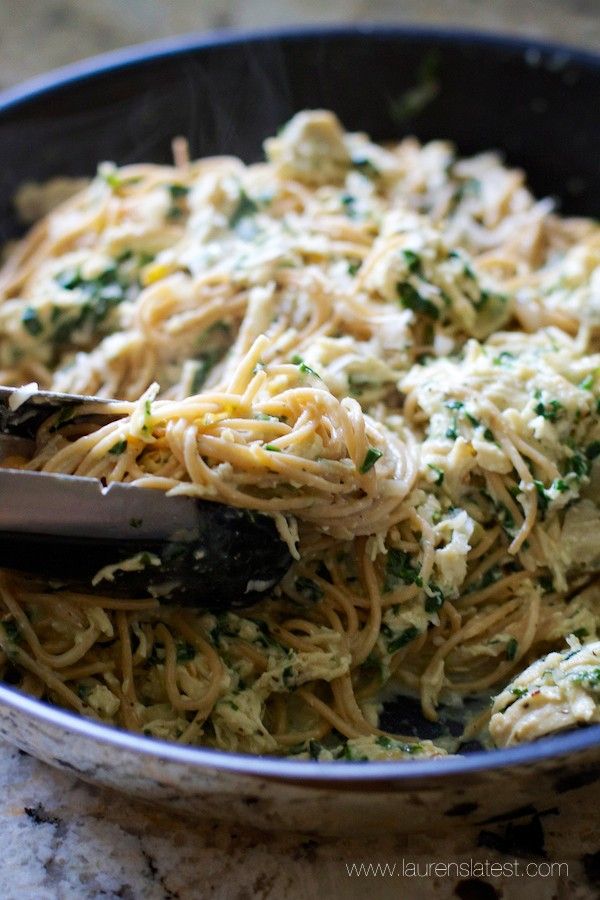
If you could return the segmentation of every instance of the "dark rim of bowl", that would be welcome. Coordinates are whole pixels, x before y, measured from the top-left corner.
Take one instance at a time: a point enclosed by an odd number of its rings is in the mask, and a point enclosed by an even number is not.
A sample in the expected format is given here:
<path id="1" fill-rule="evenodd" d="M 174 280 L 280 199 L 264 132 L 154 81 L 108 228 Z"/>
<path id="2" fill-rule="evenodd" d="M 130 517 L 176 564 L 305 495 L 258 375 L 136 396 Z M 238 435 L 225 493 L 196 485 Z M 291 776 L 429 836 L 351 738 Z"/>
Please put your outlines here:
<path id="1" fill-rule="evenodd" d="M 234 774 L 268 778 L 291 782 L 331 782 L 343 787 L 344 782 L 386 782 L 449 777 L 520 765 L 531 765 L 581 752 L 600 745 L 600 724 L 510 748 L 476 752 L 440 759 L 374 762 L 350 765 L 338 762 L 301 761 L 275 757 L 253 756 L 167 742 L 128 732 L 77 715 L 37 700 L 15 689 L 0 684 L 0 705 L 39 722 L 112 747 L 178 764 L 216 769 Z M 433 40 L 445 43 L 487 47 L 502 52 L 537 52 L 542 60 L 557 59 L 600 70 L 600 54 L 548 41 L 461 29 L 428 28 L 415 25 L 399 26 L 364 23 L 353 26 L 307 27 L 293 29 L 182 35 L 120 49 L 87 59 L 35 77 L 0 93 L 0 113 L 10 111 L 53 91 L 106 74 L 199 50 L 273 41 L 296 42 L 357 37 L 375 40 L 399 37 L 420 41 Z"/>
<path id="2" fill-rule="evenodd" d="M 514 35 L 458 28 L 424 27 L 418 24 L 396 25 L 363 22 L 350 26 L 311 26 L 281 29 L 242 31 L 221 31 L 185 34 L 124 47 L 82 60 L 34 77 L 0 92 L 0 113 L 39 98 L 49 92 L 108 73 L 114 72 L 199 50 L 235 46 L 248 43 L 259 44 L 273 41 L 298 42 L 357 37 L 374 40 L 383 40 L 396 37 L 419 41 L 434 40 L 443 43 L 486 47 L 507 52 L 540 53 L 540 61 L 549 59 L 564 64 L 570 61 L 593 69 L 600 68 L 600 54 L 593 51 L 551 41 Z"/>

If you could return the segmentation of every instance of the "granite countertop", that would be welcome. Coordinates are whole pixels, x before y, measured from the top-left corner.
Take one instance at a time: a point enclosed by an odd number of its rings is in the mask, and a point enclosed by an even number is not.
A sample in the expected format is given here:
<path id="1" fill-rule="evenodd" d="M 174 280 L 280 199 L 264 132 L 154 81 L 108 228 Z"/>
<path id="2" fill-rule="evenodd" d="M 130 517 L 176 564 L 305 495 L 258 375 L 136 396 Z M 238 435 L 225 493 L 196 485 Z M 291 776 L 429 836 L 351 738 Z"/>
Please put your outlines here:
<path id="1" fill-rule="evenodd" d="M 512 821 L 456 827 L 446 836 L 380 837 L 373 841 L 318 840 L 295 835 L 270 835 L 208 823 L 190 823 L 73 779 L 0 742 L 0 839 L 3 852 L 0 874 L 1 900 L 80 900 L 90 898 L 165 900 L 212 897 L 234 900 L 257 898 L 361 897 L 374 890 L 375 896 L 475 900 L 522 898 L 573 900 L 600 896 L 600 834 L 591 813 L 600 806 L 600 782 L 563 792 L 550 810 L 525 809 Z M 315 0 L 214 0 L 85 0 L 4 0 L 0 6 L 0 88 L 72 60 L 123 45 L 190 30 L 348 20 L 445 22 L 450 24 L 550 37 L 594 48 L 600 40 L 599 0 L 505 0 L 487 4 L 474 0 L 404 0 L 401 13 L 395 0 L 333 0 L 327 5 Z M 569 874 L 540 877 L 467 879 L 408 876 L 410 864 L 438 861 L 505 863 L 516 858 L 523 861 L 568 863 Z M 394 876 L 349 877 L 346 866 L 360 861 L 396 864 Z"/>
<path id="2" fill-rule="evenodd" d="M 589 900 L 600 895 L 600 839 L 591 814 L 600 804 L 600 783 L 564 789 L 552 807 L 543 809 L 524 808 L 508 821 L 456 826 L 446 837 L 428 834 L 351 840 L 319 839 L 298 835 L 270 834 L 208 822 L 200 824 L 188 822 L 105 790 L 86 785 L 0 743 L 0 831 L 3 863 L 0 867 L 0 897 L 4 900 L 117 900 L 193 900 L 211 897 L 227 900 L 301 900 L 318 897 L 362 898 L 371 890 L 376 898 L 499 900 Z M 426 878 L 424 866 L 430 861 L 462 863 L 479 877 Z M 513 864 L 542 866 L 538 877 L 494 877 L 491 863 Z M 360 862 L 396 865 L 396 871 L 386 876 L 350 877 L 346 867 Z M 564 864 L 560 875 L 546 873 L 551 862 Z M 493 874 L 474 869 L 477 863 Z"/>

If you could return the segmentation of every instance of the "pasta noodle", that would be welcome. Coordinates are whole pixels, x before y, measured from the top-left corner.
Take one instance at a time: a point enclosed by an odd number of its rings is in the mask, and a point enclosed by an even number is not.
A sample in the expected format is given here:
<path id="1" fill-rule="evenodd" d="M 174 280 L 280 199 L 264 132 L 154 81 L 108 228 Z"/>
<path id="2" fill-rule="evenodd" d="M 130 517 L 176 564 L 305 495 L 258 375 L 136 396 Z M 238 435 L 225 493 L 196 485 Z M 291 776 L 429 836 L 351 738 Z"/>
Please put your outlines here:
<path id="1" fill-rule="evenodd" d="M 273 515 L 294 554 L 293 567 L 269 596 L 246 610 L 214 614 L 206 597 L 192 611 L 147 598 L 125 601 L 44 583 L 39 577 L 6 571 L 0 575 L 0 668 L 4 679 L 54 703 L 149 736 L 237 751 L 329 759 L 384 759 L 441 756 L 456 746 L 443 731 L 446 710 L 473 722 L 487 741 L 487 717 L 470 714 L 465 702 L 501 691 L 543 653 L 562 650 L 566 637 L 586 644 L 597 639 L 600 557 L 600 421 L 600 229 L 592 221 L 562 218 L 528 192 L 522 172 L 508 169 L 491 153 L 461 160 L 446 142 L 375 145 L 364 134 L 346 134 L 331 112 L 301 112 L 265 145 L 267 162 L 247 166 L 228 156 L 190 162 L 185 142 L 175 142 L 175 166 L 102 164 L 95 179 L 41 219 L 9 255 L 0 275 L 0 381 L 119 399 L 113 421 L 100 427 L 50 418 L 38 431 L 33 459 L 12 458 L 9 465 L 132 483 L 140 487 L 205 498 Z M 424 717 L 441 721 L 437 743 L 382 728 L 382 701 L 396 695 L 419 696 Z M 521 734 L 512 711 L 510 740 Z"/>

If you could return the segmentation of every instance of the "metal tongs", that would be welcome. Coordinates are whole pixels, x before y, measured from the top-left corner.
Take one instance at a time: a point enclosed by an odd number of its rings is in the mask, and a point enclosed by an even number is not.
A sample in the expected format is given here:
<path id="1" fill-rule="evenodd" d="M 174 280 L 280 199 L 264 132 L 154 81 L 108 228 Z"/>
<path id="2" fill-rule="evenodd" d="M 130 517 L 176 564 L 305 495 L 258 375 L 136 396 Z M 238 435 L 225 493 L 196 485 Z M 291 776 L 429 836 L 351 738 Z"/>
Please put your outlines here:
<path id="1" fill-rule="evenodd" d="M 118 402 L 93 397 L 0 387 L 0 566 L 35 574 L 59 587 L 65 586 L 116 597 L 156 597 L 161 600 L 215 610 L 248 605 L 280 581 L 292 560 L 270 517 L 212 502 L 182 496 L 170 497 L 160 491 L 119 483 L 104 485 L 98 479 L 26 470 L 2 466 L 14 453 L 30 458 L 34 451 L 36 430 L 51 416 L 59 412 L 58 421 L 93 421 L 101 424 L 123 415 Z M 78 415 L 77 407 L 85 403 L 84 415 Z M 98 406 L 97 415 L 89 409 Z"/>

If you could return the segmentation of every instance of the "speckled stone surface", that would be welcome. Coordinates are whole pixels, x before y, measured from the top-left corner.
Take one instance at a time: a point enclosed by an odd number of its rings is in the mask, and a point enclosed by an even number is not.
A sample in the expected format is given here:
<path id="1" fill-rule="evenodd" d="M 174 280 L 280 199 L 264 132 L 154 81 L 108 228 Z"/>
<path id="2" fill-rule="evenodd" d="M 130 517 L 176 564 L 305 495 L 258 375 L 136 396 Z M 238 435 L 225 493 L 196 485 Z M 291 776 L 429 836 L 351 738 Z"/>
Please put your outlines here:
<path id="1" fill-rule="evenodd" d="M 444 835 L 381 836 L 375 840 L 316 840 L 303 836 L 265 833 L 212 823 L 192 823 L 85 784 L 0 742 L 0 900 L 79 900 L 87 898 L 163 900 L 214 897 L 232 900 L 251 898 L 376 897 L 426 898 L 572 900 L 600 897 L 600 782 L 563 791 L 552 804 L 516 810 L 510 820 L 491 822 L 450 820 Z M 81 57 L 124 45 L 189 30 L 232 27 L 247 28 L 352 20 L 441 23 L 549 37 L 596 49 L 600 44 L 600 0 L 402 0 L 329 0 L 172 0 L 0 0 L 0 88 Z M 353 863 L 390 864 L 386 874 L 348 875 Z M 454 871 L 447 877 L 423 874 L 432 863 L 463 864 L 458 878 Z M 543 868 L 536 878 L 525 873 L 526 865 L 564 863 L 561 873 Z M 492 863 L 504 865 L 504 873 L 498 877 Z M 516 859 L 520 874 L 512 876 Z"/>
<path id="2" fill-rule="evenodd" d="M 453 825 L 446 837 L 427 835 L 339 841 L 278 834 L 266 835 L 248 828 L 233 828 L 214 823 L 192 824 L 74 780 L 5 745 L 0 745 L 0 835 L 3 862 L 0 868 L 0 896 L 5 900 L 80 900 L 84 898 L 112 898 L 162 900 L 214 897 L 226 900 L 333 897 L 356 898 L 444 898 L 522 900 L 581 900 L 600 896 L 600 844 L 593 816 L 600 800 L 600 788 L 579 787 L 561 794 L 553 806 L 535 811 L 527 807 L 507 821 Z M 424 873 L 427 863 L 462 863 L 466 877 L 429 877 Z M 348 867 L 362 862 L 397 866 L 392 875 L 349 876 Z M 552 862 L 563 863 L 562 874 L 543 877 Z M 467 866 L 479 877 L 476 866 L 489 867 L 480 877 L 468 878 Z M 524 874 L 527 866 L 542 866 L 541 875 Z M 505 866 L 505 876 L 494 877 L 493 864 Z M 513 876 L 515 860 L 523 874 Z M 422 873 L 411 875 L 411 865 Z"/>

